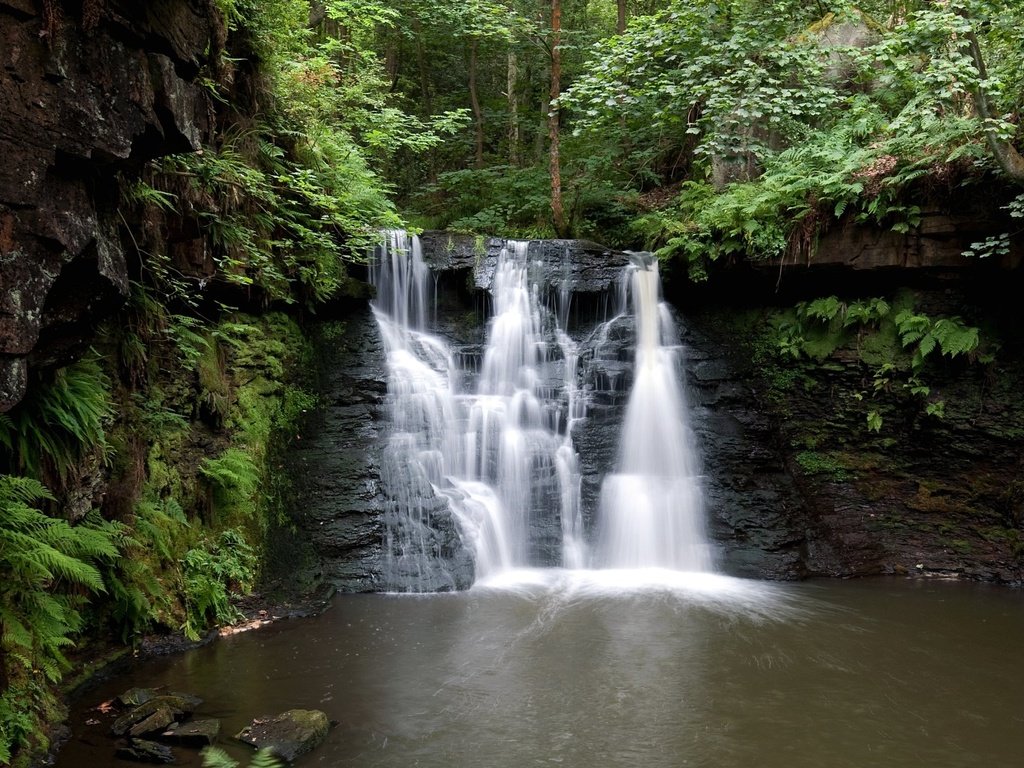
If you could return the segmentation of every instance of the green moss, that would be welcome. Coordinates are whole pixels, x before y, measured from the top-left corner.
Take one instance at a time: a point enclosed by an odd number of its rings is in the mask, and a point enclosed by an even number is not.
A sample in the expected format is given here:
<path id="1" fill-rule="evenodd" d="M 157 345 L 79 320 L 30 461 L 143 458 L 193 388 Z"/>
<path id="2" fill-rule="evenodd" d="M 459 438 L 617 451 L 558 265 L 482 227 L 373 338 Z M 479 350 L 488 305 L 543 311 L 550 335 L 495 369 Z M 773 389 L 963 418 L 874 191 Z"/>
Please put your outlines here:
<path id="1" fill-rule="evenodd" d="M 795 460 L 807 475 L 825 475 L 837 482 L 844 482 L 852 478 L 843 462 L 843 456 L 837 452 L 830 452 L 802 451 L 796 455 Z"/>
<path id="2" fill-rule="evenodd" d="M 887 363 L 895 363 L 899 369 L 906 370 L 909 366 L 909 356 L 904 353 L 895 324 L 888 318 L 878 328 L 865 333 L 859 338 L 858 351 L 860 359 L 864 364 L 873 368 L 877 368 Z"/>

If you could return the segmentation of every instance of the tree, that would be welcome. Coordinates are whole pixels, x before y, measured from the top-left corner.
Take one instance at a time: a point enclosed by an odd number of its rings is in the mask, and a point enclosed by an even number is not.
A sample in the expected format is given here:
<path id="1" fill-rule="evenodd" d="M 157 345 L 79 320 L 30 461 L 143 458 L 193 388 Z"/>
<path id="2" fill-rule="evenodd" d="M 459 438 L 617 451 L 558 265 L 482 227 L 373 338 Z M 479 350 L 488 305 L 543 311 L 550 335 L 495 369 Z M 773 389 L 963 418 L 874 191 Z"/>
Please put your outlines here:
<path id="1" fill-rule="evenodd" d="M 561 90 L 561 0 L 551 0 L 551 50 L 549 115 L 548 119 L 549 131 L 549 168 L 551 183 L 551 207 L 554 230 L 558 237 L 568 237 L 568 230 L 565 216 L 562 192 L 560 146 L 560 106 L 559 101 Z"/>

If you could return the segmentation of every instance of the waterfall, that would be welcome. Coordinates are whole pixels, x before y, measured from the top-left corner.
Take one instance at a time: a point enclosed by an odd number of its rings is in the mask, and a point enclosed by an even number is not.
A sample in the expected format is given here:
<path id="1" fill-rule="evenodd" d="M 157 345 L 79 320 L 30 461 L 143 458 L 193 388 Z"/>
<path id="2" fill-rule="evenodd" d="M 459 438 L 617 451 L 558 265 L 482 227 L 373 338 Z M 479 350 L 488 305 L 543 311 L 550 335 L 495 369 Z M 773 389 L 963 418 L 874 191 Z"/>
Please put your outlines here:
<path id="1" fill-rule="evenodd" d="M 447 519 L 453 520 L 462 543 L 472 552 L 477 579 L 508 569 L 528 566 L 579 565 L 584 561 L 578 460 L 570 438 L 573 425 L 580 418 L 582 405 L 577 378 L 578 349 L 530 279 L 529 242 L 509 241 L 499 255 L 491 288 L 493 310 L 479 374 L 457 369 L 451 348 L 443 338 L 426 332 L 428 271 L 424 265 L 417 238 L 389 232 L 387 242 L 375 250 L 370 279 L 377 289 L 374 311 L 386 346 L 388 378 L 388 405 L 392 428 L 381 471 L 390 503 L 385 515 L 385 581 L 389 587 L 416 592 L 459 586 L 448 562 L 455 558 L 451 544 L 438 534 Z"/>
<path id="2" fill-rule="evenodd" d="M 418 238 L 392 231 L 374 253 L 370 277 L 378 292 L 373 307 L 387 352 L 389 433 L 380 468 L 388 502 L 384 517 L 384 583 L 389 590 L 432 591 L 460 588 L 511 569 L 560 566 L 567 569 L 661 567 L 682 570 L 706 570 L 709 563 L 702 533 L 699 475 L 685 416 L 676 333 L 666 306 L 660 304 L 657 267 L 630 267 L 620 290 L 620 320 L 632 306 L 637 338 L 635 369 L 615 471 L 604 479 L 598 513 L 599 535 L 593 552 L 588 551 L 581 497 L 581 471 L 572 431 L 587 416 L 578 344 L 567 328 L 571 296 L 564 278 L 559 292 L 530 278 L 545 266 L 530 258 L 530 242 L 508 241 L 497 258 L 490 289 L 491 311 L 478 372 L 463 362 L 443 335 L 428 328 L 430 274 L 423 260 Z"/>
<path id="3" fill-rule="evenodd" d="M 660 299 L 660 282 L 657 262 L 650 259 L 629 266 L 626 273 L 636 329 L 636 351 L 633 383 L 626 409 L 615 472 L 603 480 L 600 503 L 600 548 L 597 554 L 597 565 L 612 568 L 662 567 L 676 570 L 709 571 L 710 559 L 705 539 L 699 469 L 692 433 L 686 423 L 686 406 L 682 389 L 677 332 L 667 306 Z"/>

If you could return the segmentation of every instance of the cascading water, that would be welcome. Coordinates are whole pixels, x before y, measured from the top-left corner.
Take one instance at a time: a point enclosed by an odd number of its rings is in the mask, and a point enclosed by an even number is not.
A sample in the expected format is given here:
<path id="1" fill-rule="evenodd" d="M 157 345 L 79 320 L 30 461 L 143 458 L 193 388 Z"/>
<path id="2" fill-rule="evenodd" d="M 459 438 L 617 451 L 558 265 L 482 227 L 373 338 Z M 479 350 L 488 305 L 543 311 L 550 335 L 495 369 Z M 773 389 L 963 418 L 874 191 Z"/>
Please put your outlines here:
<path id="1" fill-rule="evenodd" d="M 684 422 L 685 404 L 679 382 L 679 349 L 667 343 L 677 338 L 667 307 L 660 305 L 657 266 L 630 267 L 621 289 L 621 313 L 597 333 L 607 335 L 609 326 L 628 317 L 631 302 L 637 337 L 635 371 L 615 472 L 604 479 L 598 513 L 599 536 L 593 552 L 588 552 L 584 530 L 579 461 L 573 442 L 573 429 L 586 415 L 580 380 L 578 345 L 567 329 L 570 296 L 564 285 L 549 307 L 530 274 L 544 265 L 530 260 L 530 243 L 508 241 L 497 260 L 491 286 L 493 310 L 478 372 L 459 366 L 447 341 L 427 332 L 429 270 L 424 266 L 418 240 L 395 231 L 376 252 L 370 278 L 378 290 L 374 308 L 387 350 L 388 394 L 392 430 L 381 467 L 389 501 L 385 516 L 385 585 L 399 591 L 432 591 L 459 588 L 514 568 L 559 566 L 570 569 L 658 567 L 679 570 L 708 570 L 709 560 L 702 532 L 699 478 L 691 438 Z"/>
<path id="2" fill-rule="evenodd" d="M 705 537 L 698 461 L 692 434 L 685 421 L 686 406 L 680 380 L 679 347 L 665 343 L 679 339 L 667 305 L 660 301 L 660 283 L 657 261 L 645 257 L 627 268 L 626 276 L 632 301 L 637 343 L 633 382 L 621 435 L 616 470 L 605 478 L 600 498 L 600 548 L 596 559 L 600 567 L 619 568 L 657 567 L 689 571 L 708 571 L 711 564 Z"/>
<path id="3" fill-rule="evenodd" d="M 492 285 L 493 313 L 475 391 L 461 391 L 471 372 L 456 370 L 453 354 L 445 341 L 424 331 L 427 270 L 423 265 L 417 239 L 390 232 L 387 244 L 377 248 L 371 278 L 378 292 L 375 310 L 387 351 L 389 403 L 393 428 L 382 469 L 390 503 L 386 514 L 385 581 L 390 588 L 421 592 L 462 586 L 451 571 L 452 547 L 439 533 L 447 517 L 454 520 L 463 541 L 473 551 L 476 577 L 527 565 L 578 565 L 582 560 L 579 469 L 570 434 L 581 408 L 576 379 L 576 345 L 540 300 L 538 287 L 530 283 L 529 243 L 509 242 L 499 257 Z"/>

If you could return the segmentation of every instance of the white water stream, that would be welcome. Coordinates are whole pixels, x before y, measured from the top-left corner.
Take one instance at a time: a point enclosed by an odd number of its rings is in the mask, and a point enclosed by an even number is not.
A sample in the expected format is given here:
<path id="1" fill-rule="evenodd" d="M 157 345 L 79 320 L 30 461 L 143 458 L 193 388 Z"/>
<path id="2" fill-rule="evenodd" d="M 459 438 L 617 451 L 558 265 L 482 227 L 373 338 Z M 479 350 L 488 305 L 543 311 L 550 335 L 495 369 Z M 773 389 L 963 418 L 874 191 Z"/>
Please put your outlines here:
<path id="1" fill-rule="evenodd" d="M 579 378 L 579 348 L 566 327 L 570 297 L 563 287 L 554 310 L 541 299 L 543 287 L 532 283 L 529 242 L 509 241 L 498 258 L 491 288 L 492 310 L 479 374 L 459 368 L 448 341 L 427 331 L 429 273 L 416 238 L 394 231 L 376 252 L 371 273 L 379 295 L 373 306 L 385 341 L 392 431 L 382 468 L 391 503 L 386 519 L 385 557 L 387 587 L 407 591 L 455 588 L 450 547 L 439 534 L 446 510 L 454 518 L 461 541 L 472 554 L 478 583 L 532 567 L 709 570 L 710 560 L 704 539 L 698 470 L 685 415 L 675 331 L 667 308 L 660 302 L 657 264 L 627 267 L 616 323 L 632 313 L 637 330 L 635 373 L 615 469 L 605 478 L 597 517 L 600 533 L 589 547 L 584 529 L 579 462 L 572 430 L 587 415 Z"/>
<path id="2" fill-rule="evenodd" d="M 711 563 L 705 536 L 697 455 L 691 431 L 686 424 L 686 406 L 680 380 L 678 334 L 667 307 L 660 300 L 660 282 L 657 261 L 646 264 L 627 267 L 637 340 L 633 382 L 620 439 L 619 455 L 615 472 L 606 477 L 602 489 L 599 519 L 601 530 L 599 565 L 615 568 L 657 567 L 689 571 L 709 571 Z"/>

